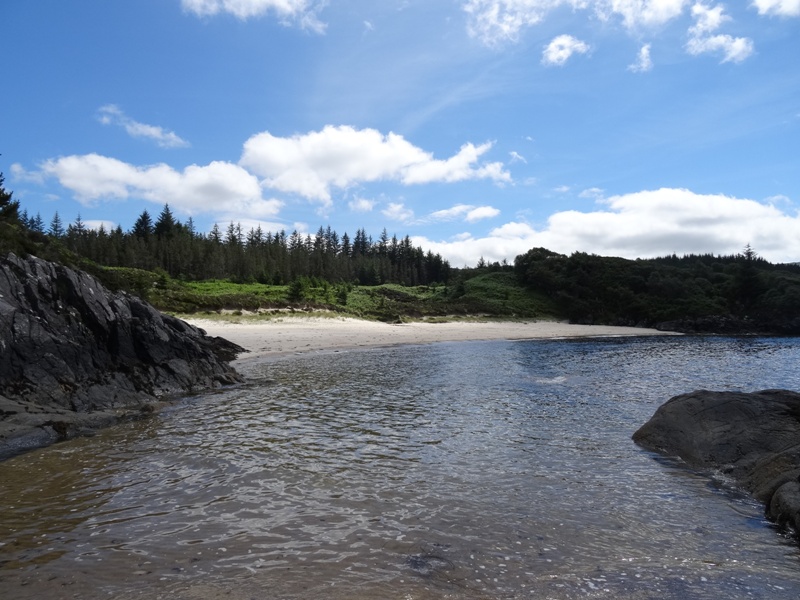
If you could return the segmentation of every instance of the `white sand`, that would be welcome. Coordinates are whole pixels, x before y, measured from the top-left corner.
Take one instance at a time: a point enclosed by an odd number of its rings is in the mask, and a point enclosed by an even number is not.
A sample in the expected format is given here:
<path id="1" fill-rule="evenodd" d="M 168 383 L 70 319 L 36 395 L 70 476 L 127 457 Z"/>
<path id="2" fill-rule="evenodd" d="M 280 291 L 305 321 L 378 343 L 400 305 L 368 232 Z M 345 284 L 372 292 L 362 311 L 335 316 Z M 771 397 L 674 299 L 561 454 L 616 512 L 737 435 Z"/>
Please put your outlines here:
<path id="1" fill-rule="evenodd" d="M 233 366 L 243 367 L 250 361 L 290 354 L 390 346 L 402 344 L 425 344 L 441 342 L 489 340 L 514 340 L 583 337 L 666 335 L 670 334 L 652 329 L 625 327 L 578 325 L 547 321 L 513 322 L 456 322 L 436 323 L 416 322 L 401 324 L 391 324 L 347 318 L 328 318 L 294 316 L 258 321 L 229 322 L 194 318 L 186 320 L 203 329 L 211 336 L 220 336 L 247 349 L 249 353 L 241 355 Z"/>

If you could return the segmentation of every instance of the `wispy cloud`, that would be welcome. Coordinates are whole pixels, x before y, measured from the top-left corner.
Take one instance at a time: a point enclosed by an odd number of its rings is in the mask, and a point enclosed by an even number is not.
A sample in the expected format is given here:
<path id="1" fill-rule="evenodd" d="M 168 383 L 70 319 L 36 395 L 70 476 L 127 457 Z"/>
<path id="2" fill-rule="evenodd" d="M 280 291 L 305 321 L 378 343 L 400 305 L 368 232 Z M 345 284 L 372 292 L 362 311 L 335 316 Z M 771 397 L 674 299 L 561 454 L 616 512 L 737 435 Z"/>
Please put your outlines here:
<path id="1" fill-rule="evenodd" d="M 415 214 L 413 210 L 405 206 L 405 203 L 389 203 L 387 207 L 381 211 L 383 215 L 392 220 L 407 223 L 413 221 Z"/>
<path id="2" fill-rule="evenodd" d="M 208 17 L 215 16 L 221 13 L 232 15 L 242 20 L 263 16 L 269 13 L 275 14 L 283 25 L 296 25 L 302 28 L 320 33 L 325 32 L 326 24 L 319 20 L 318 14 L 328 3 L 324 0 L 181 0 L 184 10 L 201 17 Z"/>
<path id="3" fill-rule="evenodd" d="M 371 212 L 375 205 L 375 201 L 363 198 L 355 198 L 348 203 L 350 210 L 354 212 Z"/>
<path id="4" fill-rule="evenodd" d="M 636 63 L 629 65 L 628 70 L 637 73 L 649 72 L 653 67 L 652 58 L 651 60 L 650 52 L 651 44 L 645 44 L 640 49 Z"/>
<path id="5" fill-rule="evenodd" d="M 562 66 L 575 54 L 585 54 L 589 52 L 589 45 L 582 41 L 572 36 L 564 34 L 556 37 L 544 48 L 542 59 L 542 63 L 547 66 Z"/>
<path id="6" fill-rule="evenodd" d="M 141 123 L 134 120 L 127 116 L 118 106 L 111 104 L 102 107 L 98 110 L 97 117 L 100 123 L 107 125 L 112 125 L 122 127 L 131 136 L 137 138 L 145 138 L 156 142 L 159 147 L 166 148 L 177 148 L 190 146 L 189 142 L 183 139 L 173 132 L 164 130 L 162 127 Z"/>
<path id="7" fill-rule="evenodd" d="M 754 0 L 753 3 L 757 8 L 759 14 L 786 17 L 795 17 L 800 16 L 800 0 Z"/>
<path id="8" fill-rule="evenodd" d="M 689 30 L 689 40 L 686 46 L 687 52 L 693 55 L 722 52 L 723 56 L 722 62 L 741 62 L 750 56 L 754 50 L 754 44 L 749 38 L 735 37 L 725 34 L 714 34 L 723 24 L 732 18 L 724 14 L 724 5 L 718 5 L 711 7 L 699 2 L 692 7 L 692 14 L 695 19 L 695 23 Z"/>
<path id="9" fill-rule="evenodd" d="M 479 206 L 460 204 L 447 209 L 433 212 L 429 215 L 428 220 L 435 221 L 444 221 L 463 220 L 470 223 L 478 222 L 478 221 L 495 217 L 500 214 L 499 210 L 491 206 Z"/>
<path id="10" fill-rule="evenodd" d="M 638 33 L 641 29 L 658 27 L 682 15 L 686 0 L 645 0 L 631 1 L 609 0 L 464 0 L 461 5 L 468 16 L 468 33 L 488 46 L 517 41 L 522 31 L 527 28 L 539 24 L 552 12 L 561 7 L 571 7 L 573 11 L 588 10 L 603 22 L 614 18 L 621 19 L 627 29 Z"/>
<path id="11" fill-rule="evenodd" d="M 467 28 L 470 35 L 485 45 L 493 47 L 518 42 L 524 30 L 542 23 L 553 12 L 562 7 L 570 7 L 574 12 L 588 11 L 588 18 L 605 22 L 619 20 L 630 35 L 639 38 L 643 32 L 656 31 L 685 14 L 686 8 L 692 5 L 691 14 L 698 22 L 691 28 L 686 50 L 691 55 L 722 52 L 724 62 L 740 62 L 753 53 L 753 41 L 747 38 L 715 33 L 722 23 L 731 19 L 723 13 L 722 5 L 711 7 L 697 1 L 693 6 L 689 0 L 462 0 L 462 8 L 467 14 Z M 562 65 L 575 53 L 589 51 L 572 38 L 560 36 L 549 45 L 542 62 L 547 66 Z M 760 15 L 791 17 L 800 16 L 800 0 L 752 0 Z M 643 72 L 652 69 L 649 44 L 641 48 L 636 62 L 628 67 L 630 71 Z"/>

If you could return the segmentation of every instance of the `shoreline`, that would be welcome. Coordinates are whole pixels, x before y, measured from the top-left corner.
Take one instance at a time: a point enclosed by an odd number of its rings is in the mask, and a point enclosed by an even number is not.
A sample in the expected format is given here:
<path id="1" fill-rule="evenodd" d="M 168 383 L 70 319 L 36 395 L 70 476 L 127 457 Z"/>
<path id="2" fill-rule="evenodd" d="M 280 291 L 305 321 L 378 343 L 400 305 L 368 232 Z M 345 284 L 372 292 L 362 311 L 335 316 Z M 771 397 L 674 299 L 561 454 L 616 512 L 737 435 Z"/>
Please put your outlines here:
<path id="1" fill-rule="evenodd" d="M 251 362 L 297 354 L 365 349 L 403 345 L 416 345 L 448 342 L 506 340 L 512 341 L 542 339 L 681 335 L 677 333 L 644 328 L 596 325 L 579 325 L 550 321 L 484 322 L 448 322 L 438 323 L 416 322 L 394 324 L 343 317 L 289 316 L 259 321 L 220 320 L 197 318 L 183 318 L 189 323 L 205 331 L 208 335 L 221 337 L 242 347 L 249 351 L 230 363 L 235 368 L 245 368 Z"/>

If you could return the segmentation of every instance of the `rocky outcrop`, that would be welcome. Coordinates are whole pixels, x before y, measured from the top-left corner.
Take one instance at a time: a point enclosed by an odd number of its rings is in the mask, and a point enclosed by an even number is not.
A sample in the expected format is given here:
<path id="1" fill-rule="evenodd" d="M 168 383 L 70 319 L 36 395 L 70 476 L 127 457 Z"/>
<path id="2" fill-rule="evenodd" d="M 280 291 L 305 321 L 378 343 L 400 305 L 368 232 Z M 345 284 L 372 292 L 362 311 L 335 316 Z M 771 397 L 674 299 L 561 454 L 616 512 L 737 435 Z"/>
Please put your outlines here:
<path id="1" fill-rule="evenodd" d="M 679 457 L 692 467 L 719 471 L 732 479 L 766 505 L 767 516 L 782 526 L 791 526 L 796 532 L 800 532 L 800 410 L 800 394 L 784 390 L 767 390 L 750 393 L 697 391 L 672 398 L 658 409 L 652 418 L 633 435 L 634 441 L 645 448 L 665 454 Z"/>
<path id="2" fill-rule="evenodd" d="M 157 399 L 238 382 L 240 378 L 227 362 L 243 349 L 220 338 L 210 338 L 202 331 L 178 319 L 161 313 L 139 298 L 123 293 L 112 293 L 88 274 L 33 257 L 25 258 L 10 255 L 0 260 L 0 458 L 55 441 L 83 434 L 126 418 L 151 411 Z"/>

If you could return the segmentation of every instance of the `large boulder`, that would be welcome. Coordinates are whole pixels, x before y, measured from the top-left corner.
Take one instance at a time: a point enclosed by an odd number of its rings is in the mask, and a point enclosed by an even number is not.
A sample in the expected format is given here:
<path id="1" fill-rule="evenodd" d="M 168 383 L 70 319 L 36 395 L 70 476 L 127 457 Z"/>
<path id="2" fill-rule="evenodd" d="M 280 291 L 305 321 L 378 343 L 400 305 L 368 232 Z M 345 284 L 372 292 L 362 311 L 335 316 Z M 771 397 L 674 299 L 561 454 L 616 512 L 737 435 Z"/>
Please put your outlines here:
<path id="1" fill-rule="evenodd" d="M 23 258 L 9 255 L 0 260 L 0 458 L 61 439 L 72 437 L 152 409 L 154 401 L 164 397 L 192 392 L 237 382 L 241 377 L 226 363 L 244 349 L 224 340 L 206 336 L 204 332 L 178 319 L 161 313 L 137 297 L 124 293 L 111 293 L 97 279 L 83 272 L 33 257 Z"/>
<path id="2" fill-rule="evenodd" d="M 767 516 L 783 526 L 788 525 L 800 532 L 800 405 L 800 393 L 784 390 L 767 390 L 750 393 L 706 391 L 702 390 L 674 397 L 659 408 L 651 419 L 633 435 L 633 440 L 645 448 L 664 454 L 679 457 L 692 467 L 720 471 L 766 505 Z"/>

